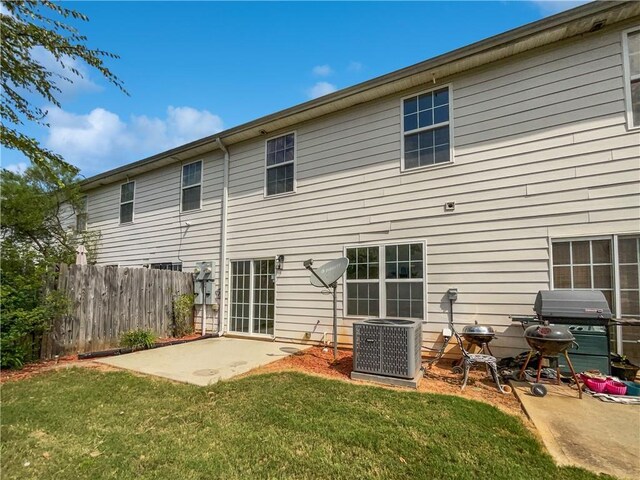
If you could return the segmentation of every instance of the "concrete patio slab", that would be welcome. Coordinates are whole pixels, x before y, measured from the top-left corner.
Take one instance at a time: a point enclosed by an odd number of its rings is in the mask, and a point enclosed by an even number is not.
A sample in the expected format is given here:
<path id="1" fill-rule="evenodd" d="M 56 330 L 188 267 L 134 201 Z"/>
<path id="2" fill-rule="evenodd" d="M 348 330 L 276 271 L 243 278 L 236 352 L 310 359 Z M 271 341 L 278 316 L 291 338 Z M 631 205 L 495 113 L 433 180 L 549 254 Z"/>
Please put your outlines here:
<path id="1" fill-rule="evenodd" d="M 522 382 L 510 382 L 526 413 L 535 425 L 540 434 L 545 445 L 558 464 L 578 466 L 595 472 L 608 474 L 620 478 L 640 478 L 640 406 L 606 403 L 585 394 L 579 400 L 577 391 L 563 385 L 545 385 L 549 393 L 544 397 L 535 397 L 530 392 L 530 384 Z"/>
<path id="2" fill-rule="evenodd" d="M 307 347 L 285 343 L 222 337 L 202 340 L 183 344 L 136 352 L 119 356 L 105 358 L 95 361 L 115 367 L 196 385 L 205 386 L 227 379 L 301 351 Z"/>

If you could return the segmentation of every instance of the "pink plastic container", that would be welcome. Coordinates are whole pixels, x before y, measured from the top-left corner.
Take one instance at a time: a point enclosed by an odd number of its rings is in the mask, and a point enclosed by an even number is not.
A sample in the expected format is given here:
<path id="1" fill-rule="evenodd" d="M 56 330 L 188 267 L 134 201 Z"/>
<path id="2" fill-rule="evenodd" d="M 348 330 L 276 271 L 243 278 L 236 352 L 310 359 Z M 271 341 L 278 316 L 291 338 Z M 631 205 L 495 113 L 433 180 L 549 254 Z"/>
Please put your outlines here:
<path id="1" fill-rule="evenodd" d="M 589 389 L 597 393 L 603 393 L 607 385 L 607 380 L 598 378 L 583 377 L 586 385 Z"/>
<path id="2" fill-rule="evenodd" d="M 620 382 L 610 379 L 606 380 L 605 392 L 614 395 L 625 395 L 627 390 L 627 386 Z"/>

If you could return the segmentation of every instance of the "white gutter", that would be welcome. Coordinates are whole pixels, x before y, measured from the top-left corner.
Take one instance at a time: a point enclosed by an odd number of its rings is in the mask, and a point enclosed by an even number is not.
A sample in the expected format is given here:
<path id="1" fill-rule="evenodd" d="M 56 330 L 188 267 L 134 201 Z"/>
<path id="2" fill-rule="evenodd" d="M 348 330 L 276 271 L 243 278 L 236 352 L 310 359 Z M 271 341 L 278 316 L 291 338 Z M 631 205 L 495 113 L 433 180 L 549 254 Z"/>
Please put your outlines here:
<path id="1" fill-rule="evenodd" d="M 230 157 L 229 152 L 219 136 L 217 142 L 224 154 L 223 181 L 223 191 L 221 205 L 221 228 L 220 263 L 218 268 L 219 274 L 219 280 L 220 290 L 218 316 L 218 335 L 221 336 L 224 334 L 224 322 L 226 306 L 225 300 L 226 288 L 225 275 L 226 271 L 227 229 L 227 215 L 229 176 L 229 169 Z"/>

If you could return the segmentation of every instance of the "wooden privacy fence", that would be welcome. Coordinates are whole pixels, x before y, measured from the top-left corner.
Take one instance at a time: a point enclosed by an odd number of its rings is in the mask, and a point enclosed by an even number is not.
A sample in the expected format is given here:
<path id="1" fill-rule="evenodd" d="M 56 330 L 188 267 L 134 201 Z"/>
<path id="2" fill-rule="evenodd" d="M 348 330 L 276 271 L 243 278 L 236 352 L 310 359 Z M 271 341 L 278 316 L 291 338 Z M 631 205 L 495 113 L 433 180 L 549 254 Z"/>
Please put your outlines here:
<path id="1" fill-rule="evenodd" d="M 60 354 L 95 351 L 117 346 L 123 333 L 135 329 L 148 329 L 161 336 L 170 334 L 173 322 L 173 300 L 180 295 L 193 293 L 193 274 L 166 270 L 87 265 L 61 265 L 56 289 L 66 294 L 69 300 L 68 313 L 55 321 L 51 331 L 43 338 L 42 355 L 46 359 Z"/>

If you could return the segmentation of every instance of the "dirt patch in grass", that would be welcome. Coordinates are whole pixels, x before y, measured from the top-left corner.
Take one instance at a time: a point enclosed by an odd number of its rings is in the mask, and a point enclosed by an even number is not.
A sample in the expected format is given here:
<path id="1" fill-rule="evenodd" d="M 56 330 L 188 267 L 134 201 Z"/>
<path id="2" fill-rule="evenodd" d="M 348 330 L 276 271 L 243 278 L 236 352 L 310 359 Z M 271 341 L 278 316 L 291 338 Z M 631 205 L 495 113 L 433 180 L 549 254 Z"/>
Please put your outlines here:
<path id="1" fill-rule="evenodd" d="M 41 361 L 25 365 L 21 370 L 3 370 L 0 374 L 0 384 L 8 382 L 23 380 L 46 372 L 77 367 L 83 367 L 93 369 L 100 371 L 115 371 L 116 369 L 107 365 L 97 363 L 89 359 L 83 360 L 79 360 L 77 355 L 70 355 L 55 360 Z"/>
<path id="2" fill-rule="evenodd" d="M 178 340 L 193 340 L 198 338 L 202 336 L 202 334 L 200 333 L 195 332 L 193 333 L 179 338 L 175 337 L 164 337 L 156 339 L 155 342 L 157 344 L 162 344 L 172 342 Z"/>
<path id="3" fill-rule="evenodd" d="M 423 380 L 420 385 L 419 391 L 424 392 L 453 395 L 484 402 L 495 406 L 508 413 L 523 418 L 528 423 L 519 403 L 514 394 L 503 394 L 499 392 L 492 381 L 483 368 L 474 369 L 470 372 L 468 384 L 464 391 L 461 390 L 462 379 L 461 375 L 452 373 L 451 368 L 452 360 L 446 359 L 428 369 Z M 364 383 L 350 379 L 350 374 L 352 370 L 352 350 L 338 350 L 338 359 L 334 362 L 332 349 L 325 350 L 321 347 L 311 347 L 311 348 L 259 368 L 253 370 L 245 375 L 283 371 L 299 371 L 356 383 Z"/>
<path id="4" fill-rule="evenodd" d="M 93 359 L 79 359 L 77 354 L 59 357 L 56 361 L 56 359 L 35 362 L 27 364 L 21 369 L 11 370 L 7 369 L 0 371 L 0 384 L 5 382 L 22 380 L 44 372 L 61 369 L 75 367 L 83 367 L 95 369 L 101 371 L 113 371 L 118 369 L 93 361 Z M 178 340 L 192 340 L 200 337 L 201 333 L 193 333 L 180 338 L 168 337 L 158 338 L 154 343 L 161 344 L 169 343 Z M 114 349 L 119 347 L 113 347 Z"/>

